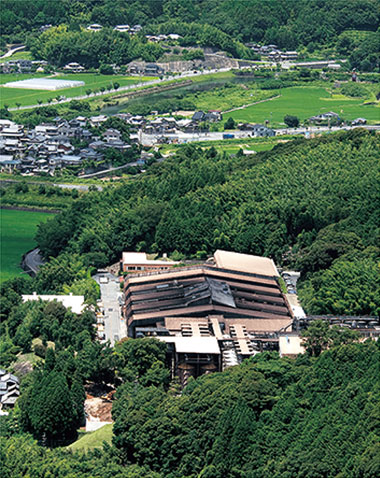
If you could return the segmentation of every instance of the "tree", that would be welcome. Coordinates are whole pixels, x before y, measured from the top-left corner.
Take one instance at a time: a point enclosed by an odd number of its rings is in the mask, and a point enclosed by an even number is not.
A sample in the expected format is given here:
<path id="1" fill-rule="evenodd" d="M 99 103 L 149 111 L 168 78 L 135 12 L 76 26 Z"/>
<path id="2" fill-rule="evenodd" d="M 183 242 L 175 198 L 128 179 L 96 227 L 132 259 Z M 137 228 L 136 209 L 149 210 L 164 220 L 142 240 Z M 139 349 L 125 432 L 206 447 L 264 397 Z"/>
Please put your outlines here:
<path id="1" fill-rule="evenodd" d="M 32 433 L 38 438 L 46 441 L 49 446 L 61 445 L 75 438 L 77 425 L 76 420 L 77 416 L 73 404 L 69 389 L 64 374 L 53 371 L 34 381 L 30 401 L 24 405 L 26 408 L 30 421 Z"/>
<path id="2" fill-rule="evenodd" d="M 284 122 L 287 126 L 291 127 L 295 127 L 295 128 L 299 126 L 299 121 L 298 117 L 290 115 L 286 115 L 284 118 Z"/>
<path id="3" fill-rule="evenodd" d="M 70 391 L 71 396 L 75 412 L 75 420 L 78 426 L 84 426 L 85 422 L 84 402 L 86 398 L 85 389 L 84 391 L 83 382 L 81 376 L 76 372 L 73 379 Z"/>
<path id="4" fill-rule="evenodd" d="M 118 358 L 120 375 L 126 380 L 132 381 L 138 379 L 144 386 L 155 385 L 168 385 L 169 377 L 169 372 L 165 366 L 166 348 L 166 344 L 155 339 L 151 338 L 142 338 L 137 340 L 129 339 L 123 339 L 116 345 L 115 350 Z"/>
<path id="5" fill-rule="evenodd" d="M 15 103 L 18 109 L 21 107 L 21 103 L 17 102 Z"/>
<path id="6" fill-rule="evenodd" d="M 44 372 L 47 374 L 53 371 L 55 367 L 56 363 L 56 359 L 54 350 L 52 347 L 48 347 L 46 351 L 44 367 Z"/>
<path id="7" fill-rule="evenodd" d="M 235 129 L 236 125 L 236 124 L 233 118 L 231 117 L 230 116 L 224 124 L 224 130 L 226 130 Z"/>
<path id="8" fill-rule="evenodd" d="M 111 65 L 105 64 L 101 64 L 99 68 L 99 72 L 104 75 L 112 75 L 114 73 L 113 68 Z"/>
<path id="9" fill-rule="evenodd" d="M 91 95 L 92 91 L 91 89 L 86 89 L 86 95 L 89 96 Z"/>
<path id="10" fill-rule="evenodd" d="M 119 89 L 120 85 L 118 82 L 114 82 L 113 85 L 114 90 L 115 90 Z"/>
<path id="11" fill-rule="evenodd" d="M 308 353 L 313 356 L 318 357 L 322 352 L 322 351 L 327 349 L 330 343 L 329 325 L 328 321 L 318 320 L 312 322 L 307 329 L 303 331 L 301 335 L 303 338 L 303 345 Z"/>
<path id="12" fill-rule="evenodd" d="M 336 347 L 342 345 L 346 345 L 355 342 L 359 339 L 359 335 L 357 331 L 343 328 L 335 325 L 335 326 L 330 327 L 328 321 L 319 320 L 311 322 L 307 329 L 302 332 L 303 344 L 307 352 L 312 356 L 318 357 L 324 349 L 325 350 L 331 347 Z"/>

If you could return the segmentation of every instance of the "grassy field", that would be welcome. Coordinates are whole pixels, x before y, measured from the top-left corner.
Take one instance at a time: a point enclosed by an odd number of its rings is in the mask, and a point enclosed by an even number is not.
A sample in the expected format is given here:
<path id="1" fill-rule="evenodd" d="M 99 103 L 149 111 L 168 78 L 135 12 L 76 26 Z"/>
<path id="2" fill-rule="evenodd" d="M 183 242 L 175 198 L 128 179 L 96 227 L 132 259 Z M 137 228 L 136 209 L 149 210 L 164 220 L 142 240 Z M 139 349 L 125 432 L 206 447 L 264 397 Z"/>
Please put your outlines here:
<path id="1" fill-rule="evenodd" d="M 7 62 L 11 60 L 20 60 L 18 59 L 32 60 L 34 59 L 30 51 L 18 51 L 11 55 L 11 56 L 4 59 L 5 62 Z"/>
<path id="2" fill-rule="evenodd" d="M 13 210 L 8 210 L 0 209 L 0 224 L 1 228 L 0 243 L 0 282 L 21 274 L 20 262 L 24 253 L 33 248 L 36 244 L 34 240 L 34 236 L 36 232 L 39 223 L 52 217 L 52 215 L 45 213 L 29 212 Z"/>
<path id="3" fill-rule="evenodd" d="M 292 87 L 283 89 L 279 93 L 281 97 L 229 113 L 224 115 L 224 119 L 231 117 L 236 121 L 259 123 L 264 123 L 266 119 L 270 121 L 272 126 L 278 126 L 283 125 L 283 119 L 286 114 L 295 115 L 302 121 L 314 115 L 330 111 L 333 111 L 339 114 L 346 120 L 352 120 L 358 117 L 364 117 L 370 122 L 380 122 L 380 109 L 379 105 L 373 105 L 363 106 L 363 99 L 357 99 L 345 97 L 341 95 L 332 95 L 324 87 Z"/>
<path id="4" fill-rule="evenodd" d="M 86 73 L 81 74 L 60 74 L 55 76 L 39 74 L 10 74 L 0 75 L 0 84 L 31 78 L 42 78 L 40 77 L 59 79 L 85 81 L 85 86 L 64 89 L 56 91 L 49 91 L 15 88 L 0 88 L 0 108 L 6 103 L 9 107 L 16 106 L 16 102 L 23 106 L 37 104 L 39 100 L 45 102 L 49 99 L 53 99 L 57 96 L 75 97 L 76 96 L 86 95 L 86 89 L 94 90 L 104 86 L 105 87 L 111 83 L 117 82 L 120 86 L 124 86 L 152 79 L 151 77 L 135 77 L 116 75 L 105 75 Z"/>
<path id="5" fill-rule="evenodd" d="M 275 95 L 271 90 L 260 90 L 255 83 L 251 82 L 252 83 L 232 85 L 230 84 L 223 87 L 218 87 L 208 91 L 201 91 L 186 95 L 186 99 L 192 102 L 195 106 L 197 110 L 207 111 L 213 109 L 224 111 L 237 107 L 249 104 L 269 98 Z"/>
<path id="6" fill-rule="evenodd" d="M 290 140 L 294 138 L 292 135 L 287 137 L 283 136 L 281 139 L 269 138 L 251 138 L 235 139 L 215 141 L 209 141 L 193 142 L 189 143 L 204 149 L 214 147 L 219 152 L 226 152 L 230 154 L 236 154 L 241 149 L 257 152 L 267 151 L 271 150 L 276 144 Z M 180 148 L 184 145 L 178 144 L 168 144 L 160 146 L 160 150 L 161 154 L 175 153 L 178 148 Z"/>
<path id="7" fill-rule="evenodd" d="M 113 424 L 108 424 L 93 432 L 89 432 L 84 434 L 75 442 L 68 446 L 68 449 L 75 451 L 81 451 L 85 452 L 91 449 L 100 448 L 102 447 L 104 441 L 111 445 L 112 437 L 112 430 Z"/>

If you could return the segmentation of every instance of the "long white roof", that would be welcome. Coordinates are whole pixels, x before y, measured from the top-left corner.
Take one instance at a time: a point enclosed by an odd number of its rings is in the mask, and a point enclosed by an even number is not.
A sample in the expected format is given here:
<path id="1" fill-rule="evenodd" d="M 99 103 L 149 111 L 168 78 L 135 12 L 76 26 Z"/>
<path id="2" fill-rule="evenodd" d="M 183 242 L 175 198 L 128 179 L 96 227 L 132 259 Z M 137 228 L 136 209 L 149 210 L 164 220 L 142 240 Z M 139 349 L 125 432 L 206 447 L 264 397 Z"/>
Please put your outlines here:
<path id="1" fill-rule="evenodd" d="M 122 256 L 122 260 L 123 264 L 132 265 L 166 265 L 166 266 L 170 265 L 177 264 L 177 262 L 171 261 L 149 260 L 145 252 L 123 252 Z"/>
<path id="2" fill-rule="evenodd" d="M 171 336 L 156 336 L 156 338 L 167 343 L 175 343 L 176 353 L 188 353 L 211 354 L 221 354 L 220 349 L 218 343 L 217 338 L 213 336 L 203 337 L 193 337 Z"/>
<path id="3" fill-rule="evenodd" d="M 77 314 L 81 314 L 85 307 L 84 296 L 75 296 L 71 294 L 69 295 L 39 295 L 35 293 L 32 295 L 22 295 L 23 302 L 40 300 L 47 301 L 52 301 L 56 300 L 58 302 L 62 303 L 63 306 L 67 308 L 71 308 L 72 312 Z"/>
<path id="4" fill-rule="evenodd" d="M 32 79 L 20 80 L 22 81 L 9 82 L 3 85 L 4 87 L 13 88 L 29 89 L 42 90 L 47 90 L 54 91 L 62 89 L 76 87 L 85 85 L 84 81 L 69 80 L 59 79 L 37 78 L 30 78 Z"/>

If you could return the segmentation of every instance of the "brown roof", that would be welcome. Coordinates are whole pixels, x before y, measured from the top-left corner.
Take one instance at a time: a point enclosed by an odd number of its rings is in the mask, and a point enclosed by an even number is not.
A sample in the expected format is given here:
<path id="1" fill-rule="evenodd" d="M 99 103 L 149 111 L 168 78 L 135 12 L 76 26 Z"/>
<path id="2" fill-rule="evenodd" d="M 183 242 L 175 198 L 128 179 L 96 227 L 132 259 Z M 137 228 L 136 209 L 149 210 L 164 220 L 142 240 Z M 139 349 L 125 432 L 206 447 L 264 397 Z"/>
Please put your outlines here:
<path id="1" fill-rule="evenodd" d="M 280 276 L 272 259 L 264 257 L 245 254 L 238 253 L 229 251 L 217 250 L 214 255 L 214 259 L 217 267 L 225 269 L 265 275 L 272 277 Z"/>

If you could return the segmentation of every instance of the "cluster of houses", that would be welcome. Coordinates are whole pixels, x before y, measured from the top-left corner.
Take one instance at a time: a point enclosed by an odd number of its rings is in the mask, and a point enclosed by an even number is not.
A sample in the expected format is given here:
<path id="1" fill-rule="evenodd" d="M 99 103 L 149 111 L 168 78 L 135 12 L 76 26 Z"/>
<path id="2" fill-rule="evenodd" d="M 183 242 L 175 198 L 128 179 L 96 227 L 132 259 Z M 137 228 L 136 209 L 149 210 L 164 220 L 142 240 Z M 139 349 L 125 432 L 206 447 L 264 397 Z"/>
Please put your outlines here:
<path id="1" fill-rule="evenodd" d="M 131 26 L 127 24 L 123 25 L 116 25 L 113 29 L 120 32 L 124 33 L 128 33 L 131 35 L 137 34 L 138 33 L 142 30 L 142 26 L 138 24 L 133 26 Z M 103 26 L 99 24 L 95 23 L 88 26 L 87 25 L 87 30 L 94 32 L 98 32 L 102 30 Z"/>
<path id="2" fill-rule="evenodd" d="M 153 43 L 158 43 L 162 41 L 168 41 L 172 40 L 175 41 L 181 39 L 179 38 L 183 38 L 181 36 L 177 34 L 172 33 L 167 35 L 166 34 L 152 35 L 145 35 L 148 41 L 155 42 Z"/>
<path id="3" fill-rule="evenodd" d="M 89 118 L 79 116 L 69 121 L 58 117 L 48 124 L 41 124 L 32 129 L 28 129 L 9 120 L 0 120 L 0 170 L 10 172 L 17 170 L 25 174 L 48 174 L 53 176 L 57 170 L 70 166 L 85 166 L 86 161 L 92 160 L 92 164 L 102 161 L 106 150 L 110 148 L 121 151 L 125 151 L 133 147 L 128 143 L 122 140 L 120 131 L 111 128 L 102 133 L 90 131 L 89 127 L 94 128 L 108 119 L 105 115 Z M 78 140 L 88 146 L 81 148 L 77 148 L 72 144 L 74 140 Z"/>
<path id="4" fill-rule="evenodd" d="M 339 124 L 343 122 L 342 118 L 336 113 L 334 112 L 326 112 L 328 113 L 324 113 L 317 115 L 313 116 L 309 118 L 309 122 L 320 125 L 322 124 L 333 123 Z"/>
<path id="5" fill-rule="evenodd" d="M 182 37 L 180 35 L 173 33 L 169 34 L 145 35 L 148 41 L 155 42 L 157 43 L 163 41 L 174 40 L 178 40 Z M 131 35 L 134 35 L 138 33 L 142 30 L 142 26 L 138 24 L 133 26 L 127 24 L 123 25 L 117 25 L 112 29 L 122 33 L 127 33 Z M 87 26 L 87 30 L 94 32 L 100 32 L 104 27 L 100 24 L 95 23 Z"/>
<path id="6" fill-rule="evenodd" d="M 188 133 L 192 133 L 207 130 L 206 123 L 214 123 L 219 121 L 223 118 L 221 112 L 216 110 L 211 110 L 207 112 L 198 111 L 193 114 L 191 118 L 185 119 L 176 119 L 172 117 L 158 117 L 150 121 L 147 121 L 142 127 L 143 132 L 147 134 L 160 134 L 181 132 Z"/>
<path id="7" fill-rule="evenodd" d="M 273 61 L 282 61 L 297 60 L 299 54 L 295 51 L 283 51 L 279 49 L 277 45 L 273 44 L 267 45 L 262 46 L 255 43 L 249 43 L 246 45 L 256 53 Z"/>
<path id="8" fill-rule="evenodd" d="M 324 113 L 310 117 L 308 122 L 318 125 L 339 125 L 344 123 L 344 119 L 336 113 L 331 111 L 331 112 Z M 367 124 L 366 118 L 359 117 L 351 121 L 351 126 L 359 126 Z"/>
<path id="9" fill-rule="evenodd" d="M 45 67 L 47 66 L 48 62 L 44 60 L 36 60 L 18 59 L 16 60 L 9 60 L 0 64 L 0 73 L 8 74 L 11 73 L 29 73 L 33 71 L 39 72 L 43 72 Z"/>

